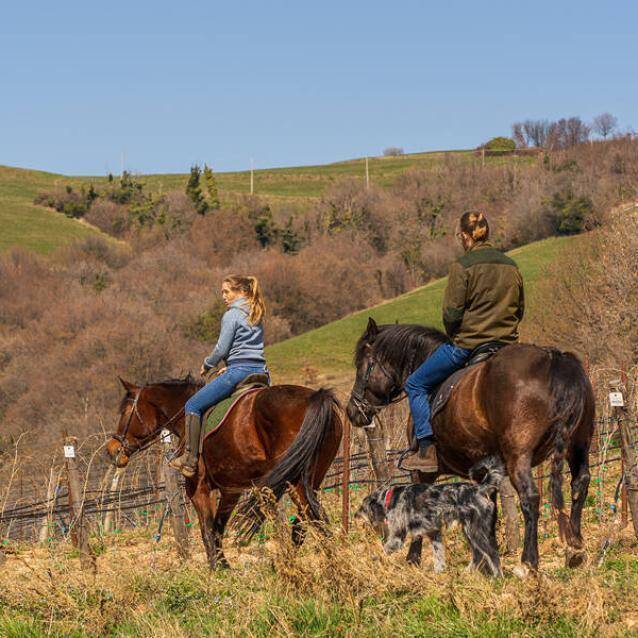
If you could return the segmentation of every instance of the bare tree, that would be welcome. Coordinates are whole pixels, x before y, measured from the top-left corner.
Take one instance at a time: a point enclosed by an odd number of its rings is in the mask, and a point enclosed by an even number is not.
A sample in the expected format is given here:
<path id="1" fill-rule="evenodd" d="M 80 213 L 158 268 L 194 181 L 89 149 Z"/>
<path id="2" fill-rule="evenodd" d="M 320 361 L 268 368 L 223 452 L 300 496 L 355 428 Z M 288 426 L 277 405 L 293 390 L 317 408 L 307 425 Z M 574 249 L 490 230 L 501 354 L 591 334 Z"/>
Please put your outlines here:
<path id="1" fill-rule="evenodd" d="M 613 115 L 607 112 L 597 115 L 593 120 L 592 125 L 593 130 L 604 138 L 611 134 L 618 124 L 617 118 Z"/>
<path id="2" fill-rule="evenodd" d="M 590 127 L 578 117 L 571 117 L 566 121 L 565 130 L 566 135 L 565 138 L 565 146 L 574 146 L 589 140 L 590 132 Z"/>
<path id="3" fill-rule="evenodd" d="M 549 124 L 547 120 L 526 120 L 523 124 L 523 130 L 529 144 L 540 148 L 545 147 L 547 139 L 547 135 L 549 127 Z"/>
<path id="4" fill-rule="evenodd" d="M 523 127 L 523 123 L 517 122 L 512 125 L 512 136 L 516 144 L 517 148 L 527 148 L 527 142 L 524 131 Z"/>
<path id="5" fill-rule="evenodd" d="M 404 154 L 404 152 L 403 148 L 397 147 L 389 147 L 384 149 L 383 154 L 384 156 L 388 157 L 392 157 L 399 156 Z"/>

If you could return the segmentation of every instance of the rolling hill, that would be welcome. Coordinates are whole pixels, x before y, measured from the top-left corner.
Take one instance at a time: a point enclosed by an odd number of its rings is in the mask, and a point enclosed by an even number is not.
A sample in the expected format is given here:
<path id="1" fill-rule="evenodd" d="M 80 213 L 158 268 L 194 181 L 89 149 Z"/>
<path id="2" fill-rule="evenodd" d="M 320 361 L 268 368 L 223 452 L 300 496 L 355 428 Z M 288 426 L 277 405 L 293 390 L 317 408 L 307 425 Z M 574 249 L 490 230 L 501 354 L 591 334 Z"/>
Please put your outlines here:
<path id="1" fill-rule="evenodd" d="M 96 229 L 32 202 L 39 192 L 69 185 L 75 187 L 90 183 L 99 184 L 106 181 L 106 177 L 74 177 L 39 171 L 0 166 L 0 252 L 16 245 L 47 253 L 76 239 L 101 232 Z M 346 177 L 365 179 L 365 158 L 322 165 L 258 170 L 254 171 L 254 192 L 261 197 L 300 202 L 320 196 L 324 190 L 337 180 Z M 371 182 L 385 186 L 389 185 L 402 173 L 413 168 L 432 168 L 442 163 L 450 156 L 476 162 L 481 161 L 473 151 L 447 151 L 439 152 L 408 154 L 396 157 L 369 157 L 369 174 Z M 216 173 L 221 198 L 227 200 L 250 192 L 250 171 Z M 160 192 L 185 188 L 189 176 L 185 173 L 137 176 L 151 191 Z M 528 156 L 486 157 L 487 163 L 528 163 L 534 160 Z"/>

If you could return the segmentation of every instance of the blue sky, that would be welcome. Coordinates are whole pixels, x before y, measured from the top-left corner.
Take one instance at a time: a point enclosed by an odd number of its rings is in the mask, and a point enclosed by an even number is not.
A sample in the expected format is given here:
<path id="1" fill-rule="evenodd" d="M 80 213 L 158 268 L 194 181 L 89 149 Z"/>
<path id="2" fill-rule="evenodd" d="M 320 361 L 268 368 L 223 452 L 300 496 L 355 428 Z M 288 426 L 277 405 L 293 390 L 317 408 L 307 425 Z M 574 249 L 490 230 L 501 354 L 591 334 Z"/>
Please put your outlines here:
<path id="1" fill-rule="evenodd" d="M 411 151 L 473 147 L 493 135 L 508 134 L 511 122 L 529 117 L 593 116 L 606 110 L 616 114 L 623 125 L 638 127 L 638 3 L 626 1 L 598 2 L 407 1 L 237 2 L 92 2 L 23 2 L 0 7 L 0 163 L 72 174 L 99 174 L 119 170 L 123 153 L 127 169 L 142 172 L 185 172 L 193 162 L 207 162 L 218 170 L 245 170 L 253 157 L 256 167 L 308 164 L 378 154 L 390 144 Z"/>

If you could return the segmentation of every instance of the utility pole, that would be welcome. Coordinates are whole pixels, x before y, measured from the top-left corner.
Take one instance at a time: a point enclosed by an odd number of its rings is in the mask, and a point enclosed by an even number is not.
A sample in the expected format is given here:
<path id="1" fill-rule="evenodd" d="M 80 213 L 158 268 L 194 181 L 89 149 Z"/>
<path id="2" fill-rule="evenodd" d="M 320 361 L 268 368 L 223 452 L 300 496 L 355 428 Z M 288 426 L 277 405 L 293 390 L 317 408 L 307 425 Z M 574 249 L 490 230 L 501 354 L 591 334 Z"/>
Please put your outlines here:
<path id="1" fill-rule="evenodd" d="M 250 182 L 250 194 L 253 195 L 254 193 L 254 169 L 253 160 L 251 157 Z"/>
<path id="2" fill-rule="evenodd" d="M 367 156 L 365 159 L 365 173 L 366 185 L 366 189 L 369 189 L 369 159 Z"/>

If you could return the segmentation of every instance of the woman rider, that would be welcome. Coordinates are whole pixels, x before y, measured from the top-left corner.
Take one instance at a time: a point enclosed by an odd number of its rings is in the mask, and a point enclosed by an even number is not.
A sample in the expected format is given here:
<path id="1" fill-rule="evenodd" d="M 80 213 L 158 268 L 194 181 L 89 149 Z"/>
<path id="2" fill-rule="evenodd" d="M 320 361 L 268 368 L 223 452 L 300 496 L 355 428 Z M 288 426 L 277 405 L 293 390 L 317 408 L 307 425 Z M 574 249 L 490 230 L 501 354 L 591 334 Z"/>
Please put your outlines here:
<path id="1" fill-rule="evenodd" d="M 231 395 L 237 386 L 248 376 L 254 374 L 265 374 L 269 376 L 264 355 L 264 340 L 263 321 L 265 306 L 260 287 L 256 277 L 233 275 L 224 278 L 221 290 L 222 298 L 228 309 L 222 317 L 220 334 L 216 345 L 211 354 L 205 358 L 199 374 L 203 375 L 224 360 L 226 365 L 214 379 L 208 383 L 189 399 L 185 405 L 185 451 L 169 464 L 179 471 L 186 477 L 195 476 L 197 469 L 202 417 L 209 408 Z"/>
<path id="2" fill-rule="evenodd" d="M 404 387 L 408 398 L 419 450 L 406 457 L 401 465 L 406 469 L 427 472 L 436 472 L 438 468 L 434 439 L 430 421 L 430 397 L 439 385 L 454 372 L 465 365 L 476 348 L 489 342 L 513 343 L 518 340 L 518 328 L 524 312 L 524 294 L 522 277 L 515 262 L 489 243 L 489 226 L 486 217 L 481 212 L 465 212 L 461 217 L 456 235 L 466 253 L 451 265 L 443 305 L 443 320 L 450 342 L 442 344 L 407 380 Z"/>

